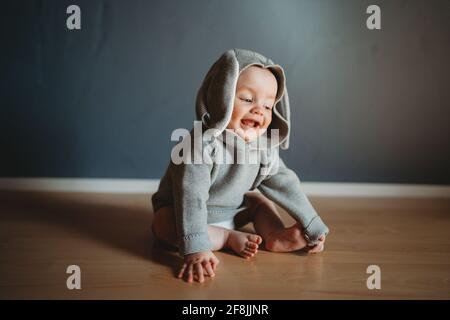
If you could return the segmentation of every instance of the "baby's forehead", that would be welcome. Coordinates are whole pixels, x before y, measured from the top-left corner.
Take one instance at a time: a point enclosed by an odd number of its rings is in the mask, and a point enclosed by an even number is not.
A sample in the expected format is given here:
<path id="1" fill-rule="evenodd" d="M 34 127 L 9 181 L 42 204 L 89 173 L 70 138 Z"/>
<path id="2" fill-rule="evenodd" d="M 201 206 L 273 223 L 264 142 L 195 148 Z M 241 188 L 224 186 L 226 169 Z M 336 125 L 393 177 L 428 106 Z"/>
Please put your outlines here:
<path id="1" fill-rule="evenodd" d="M 276 93 L 278 87 L 278 83 L 277 79 L 273 73 L 270 69 L 257 66 L 250 66 L 242 71 L 239 76 L 237 85 L 236 89 L 241 89 L 245 88 L 262 90 Z"/>
<path id="2" fill-rule="evenodd" d="M 276 78 L 272 71 L 268 68 L 263 67 L 258 65 L 251 65 L 240 72 L 239 78 L 244 77 L 250 76 L 257 77 L 263 77 L 272 78 L 276 80 Z"/>

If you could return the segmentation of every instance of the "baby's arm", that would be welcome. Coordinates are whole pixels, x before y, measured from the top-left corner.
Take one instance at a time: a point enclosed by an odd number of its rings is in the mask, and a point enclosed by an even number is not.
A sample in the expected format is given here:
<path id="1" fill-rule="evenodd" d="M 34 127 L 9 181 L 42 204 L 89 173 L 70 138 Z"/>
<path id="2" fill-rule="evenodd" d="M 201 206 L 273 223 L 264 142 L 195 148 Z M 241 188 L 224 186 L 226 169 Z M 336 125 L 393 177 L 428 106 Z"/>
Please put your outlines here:
<path id="1" fill-rule="evenodd" d="M 184 257 L 184 263 L 181 268 L 178 276 L 189 281 L 196 280 L 202 282 L 204 278 L 204 273 L 210 276 L 214 276 L 214 271 L 219 261 L 211 251 L 212 247 L 208 234 L 207 215 L 207 209 L 206 204 L 209 197 L 209 192 L 211 181 L 212 162 L 204 162 L 199 164 L 189 163 L 171 164 L 170 175 L 172 181 L 173 189 L 174 210 L 180 255 Z"/>
<path id="2" fill-rule="evenodd" d="M 277 155 L 279 162 L 278 170 L 275 170 L 273 174 L 268 175 L 266 179 L 262 181 L 258 188 L 265 196 L 273 201 L 287 211 L 287 213 L 303 226 L 303 232 L 312 252 L 319 250 L 325 240 L 325 236 L 328 234 L 329 230 L 317 213 L 302 190 L 301 191 L 300 181 L 295 172 L 285 166 L 284 162 Z"/>

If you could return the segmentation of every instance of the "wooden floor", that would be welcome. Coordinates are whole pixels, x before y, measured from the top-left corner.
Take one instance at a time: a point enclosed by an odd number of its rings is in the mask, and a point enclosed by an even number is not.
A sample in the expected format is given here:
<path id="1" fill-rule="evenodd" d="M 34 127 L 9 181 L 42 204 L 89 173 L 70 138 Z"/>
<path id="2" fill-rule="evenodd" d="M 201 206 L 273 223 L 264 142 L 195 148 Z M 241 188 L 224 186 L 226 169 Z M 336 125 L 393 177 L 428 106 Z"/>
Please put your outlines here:
<path id="1" fill-rule="evenodd" d="M 204 284 L 188 284 L 175 278 L 174 273 L 181 261 L 176 252 L 162 246 L 153 239 L 150 233 L 152 214 L 149 194 L 126 195 L 11 192 L 0 192 L 0 299 L 40 298 L 48 299 L 253 299 L 450 299 L 450 200 L 437 199 L 311 198 L 313 204 L 331 229 L 325 252 L 318 255 L 307 255 L 299 253 L 279 254 L 262 251 L 253 260 L 248 261 L 226 252 L 216 253 L 221 261 L 215 280 L 208 279 Z M 66 267 L 74 264 L 81 267 L 81 290 L 67 290 L 66 285 Z M 369 290 L 366 286 L 367 275 L 366 268 L 370 265 L 378 265 L 381 269 L 381 290 Z"/>

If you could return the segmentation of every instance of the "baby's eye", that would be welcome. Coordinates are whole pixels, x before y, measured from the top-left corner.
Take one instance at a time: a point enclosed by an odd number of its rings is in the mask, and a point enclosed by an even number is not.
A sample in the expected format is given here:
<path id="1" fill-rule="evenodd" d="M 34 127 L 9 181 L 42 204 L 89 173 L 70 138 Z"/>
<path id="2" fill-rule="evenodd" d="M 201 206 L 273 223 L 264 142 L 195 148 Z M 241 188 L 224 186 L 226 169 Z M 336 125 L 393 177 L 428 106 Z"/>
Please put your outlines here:
<path id="1" fill-rule="evenodd" d="M 265 108 L 269 110 L 271 110 L 273 106 L 266 105 Z"/>
<path id="2" fill-rule="evenodd" d="M 241 98 L 241 100 L 246 101 L 244 102 L 251 103 L 252 101 L 252 99 L 250 98 Z"/>

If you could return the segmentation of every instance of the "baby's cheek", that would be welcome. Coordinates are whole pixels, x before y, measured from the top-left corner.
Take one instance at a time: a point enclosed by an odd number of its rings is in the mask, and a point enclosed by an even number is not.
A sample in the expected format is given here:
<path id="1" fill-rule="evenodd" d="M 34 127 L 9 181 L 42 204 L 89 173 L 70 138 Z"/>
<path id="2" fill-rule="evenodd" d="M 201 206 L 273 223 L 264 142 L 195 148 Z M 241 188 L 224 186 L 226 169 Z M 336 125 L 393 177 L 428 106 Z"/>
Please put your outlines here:
<path id="1" fill-rule="evenodd" d="M 235 113 L 233 113 L 229 122 L 227 126 L 227 128 L 232 129 L 235 127 L 236 123 L 236 119 L 237 117 Z"/>

